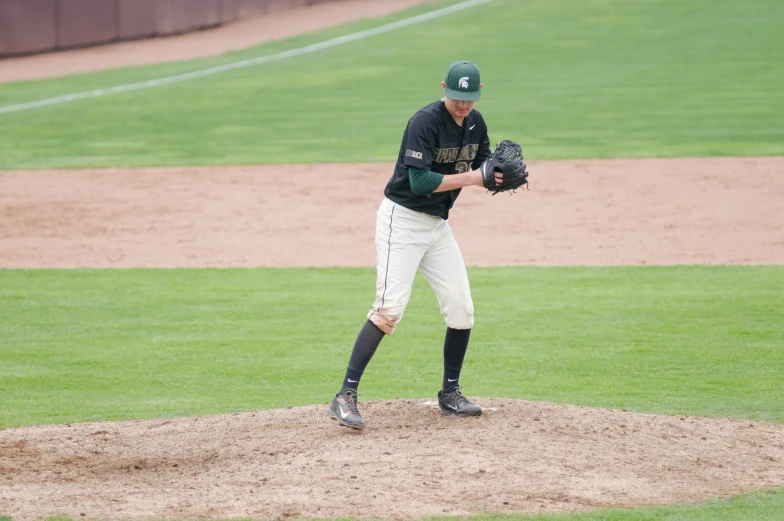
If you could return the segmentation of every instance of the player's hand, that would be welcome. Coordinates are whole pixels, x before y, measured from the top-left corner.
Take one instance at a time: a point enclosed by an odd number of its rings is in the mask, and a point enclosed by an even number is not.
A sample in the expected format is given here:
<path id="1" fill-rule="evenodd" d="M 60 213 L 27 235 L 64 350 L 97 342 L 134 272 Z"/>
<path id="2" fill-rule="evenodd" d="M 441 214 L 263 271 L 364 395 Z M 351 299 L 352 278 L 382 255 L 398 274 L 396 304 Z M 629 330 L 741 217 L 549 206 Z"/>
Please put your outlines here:
<path id="1" fill-rule="evenodd" d="M 464 175 L 472 175 L 470 183 L 477 186 L 484 186 L 483 177 L 481 171 L 478 169 Z M 495 172 L 494 175 L 495 184 L 499 185 L 503 183 L 503 172 Z M 466 186 L 465 184 L 461 186 Z"/>

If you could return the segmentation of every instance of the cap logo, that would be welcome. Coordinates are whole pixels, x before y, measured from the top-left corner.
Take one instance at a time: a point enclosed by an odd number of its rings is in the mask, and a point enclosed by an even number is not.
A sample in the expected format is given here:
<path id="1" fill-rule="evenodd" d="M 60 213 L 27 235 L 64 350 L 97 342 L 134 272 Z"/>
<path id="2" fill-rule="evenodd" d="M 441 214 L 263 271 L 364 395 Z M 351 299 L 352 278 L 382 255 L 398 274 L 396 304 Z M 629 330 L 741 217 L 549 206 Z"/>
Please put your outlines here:
<path id="1" fill-rule="evenodd" d="M 468 89 L 469 87 L 468 81 L 469 77 L 461 77 L 458 82 L 459 89 L 460 88 Z"/>

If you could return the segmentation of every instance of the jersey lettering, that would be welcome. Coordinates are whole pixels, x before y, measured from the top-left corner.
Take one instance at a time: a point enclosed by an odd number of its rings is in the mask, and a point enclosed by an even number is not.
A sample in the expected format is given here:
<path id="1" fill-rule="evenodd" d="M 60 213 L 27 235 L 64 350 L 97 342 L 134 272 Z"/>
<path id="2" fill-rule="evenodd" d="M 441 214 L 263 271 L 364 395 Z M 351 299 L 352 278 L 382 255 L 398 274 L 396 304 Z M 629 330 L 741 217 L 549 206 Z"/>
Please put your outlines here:
<path id="1" fill-rule="evenodd" d="M 450 163 L 456 161 L 458 154 L 459 148 L 445 148 L 441 149 L 437 148 L 435 150 L 435 157 L 433 161 L 437 163 Z"/>
<path id="2" fill-rule="evenodd" d="M 433 161 L 437 163 L 451 163 L 457 161 L 469 161 L 474 159 L 477 154 L 479 146 L 478 144 L 471 144 L 461 148 L 453 148 L 435 149 L 435 156 Z"/>
<path id="3" fill-rule="evenodd" d="M 463 148 L 458 158 L 459 161 L 468 161 L 472 160 L 476 157 L 478 150 L 478 144 L 471 144 Z"/>

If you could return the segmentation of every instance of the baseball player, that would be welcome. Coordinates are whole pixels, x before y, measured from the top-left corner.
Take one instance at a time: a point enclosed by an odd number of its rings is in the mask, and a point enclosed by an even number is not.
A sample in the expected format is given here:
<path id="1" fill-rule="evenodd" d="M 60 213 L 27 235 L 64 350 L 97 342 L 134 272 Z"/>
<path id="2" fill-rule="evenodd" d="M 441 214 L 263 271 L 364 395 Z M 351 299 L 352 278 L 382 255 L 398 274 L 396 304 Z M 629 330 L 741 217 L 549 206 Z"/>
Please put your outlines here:
<path id="1" fill-rule="evenodd" d="M 376 300 L 355 342 L 341 389 L 331 402 L 328 413 L 342 425 L 361 430 L 365 425 L 357 407 L 357 391 L 362 375 L 385 334 L 391 335 L 402 318 L 411 294 L 415 273 L 419 269 L 434 291 L 447 326 L 443 350 L 444 368 L 442 387 L 437 396 L 442 415 L 481 416 L 482 408 L 462 395 L 459 379 L 474 320 L 474 309 L 464 260 L 448 223 L 448 215 L 463 187 L 486 185 L 480 167 L 491 154 L 487 128 L 482 115 L 473 108 L 481 93 L 480 70 L 473 62 L 461 61 L 450 64 L 441 85 L 445 97 L 420 109 L 409 121 L 404 132 L 394 171 L 384 190 L 385 196 L 377 212 L 375 241 L 377 256 Z M 491 179 L 494 183 L 502 183 L 502 174 L 494 172 Z"/>

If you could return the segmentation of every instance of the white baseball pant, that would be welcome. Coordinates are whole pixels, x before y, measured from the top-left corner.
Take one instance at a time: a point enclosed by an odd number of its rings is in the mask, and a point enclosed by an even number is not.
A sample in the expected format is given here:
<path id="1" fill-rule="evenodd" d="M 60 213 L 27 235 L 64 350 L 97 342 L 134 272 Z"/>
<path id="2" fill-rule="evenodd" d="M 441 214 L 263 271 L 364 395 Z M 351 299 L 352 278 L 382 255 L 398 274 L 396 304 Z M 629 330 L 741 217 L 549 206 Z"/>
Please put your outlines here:
<path id="1" fill-rule="evenodd" d="M 397 323 L 401 321 L 410 297 L 416 272 L 418 268 L 434 291 L 447 326 L 454 329 L 471 329 L 474 323 L 474 309 L 464 260 L 447 221 L 441 218 L 409 209 L 385 198 L 378 209 L 375 241 L 377 253 L 377 283 L 376 300 L 367 317 L 386 334 L 392 334 Z"/>

